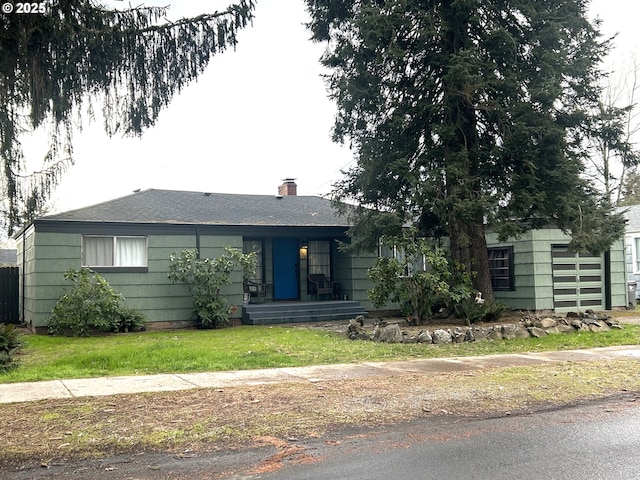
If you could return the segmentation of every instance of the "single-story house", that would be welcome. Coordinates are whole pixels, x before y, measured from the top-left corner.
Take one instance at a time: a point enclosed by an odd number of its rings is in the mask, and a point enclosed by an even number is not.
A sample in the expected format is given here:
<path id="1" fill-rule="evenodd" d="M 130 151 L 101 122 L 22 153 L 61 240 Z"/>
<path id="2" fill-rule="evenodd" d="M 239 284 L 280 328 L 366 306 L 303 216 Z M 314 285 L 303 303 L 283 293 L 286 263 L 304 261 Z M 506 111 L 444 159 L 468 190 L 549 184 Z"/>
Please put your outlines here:
<path id="1" fill-rule="evenodd" d="M 348 318 L 373 309 L 367 294 L 372 285 L 366 274 L 380 253 L 356 254 L 339 250 L 339 241 L 348 241 L 346 220 L 336 214 L 329 200 L 313 196 L 298 196 L 294 179 L 286 179 L 275 195 L 224 194 L 150 189 L 88 207 L 38 218 L 19 232 L 16 238 L 20 271 L 20 317 L 33 331 L 45 331 L 54 304 L 68 287 L 62 276 L 69 269 L 87 266 L 104 276 L 113 288 L 124 295 L 127 306 L 142 310 L 151 324 L 158 328 L 180 326 L 191 322 L 193 304 L 186 285 L 171 283 L 168 278 L 170 256 L 186 249 L 198 249 L 201 258 L 216 258 L 227 246 L 257 253 L 258 265 L 249 287 L 237 271 L 222 292 L 231 304 L 239 307 L 250 298 L 251 304 L 238 309 L 237 317 L 250 324 L 299 318 L 320 319 L 341 314 Z M 569 238 L 556 228 L 529 232 L 518 240 L 499 242 L 495 235 L 488 234 L 490 269 L 496 298 L 515 309 L 552 310 L 602 309 L 627 306 L 623 240 L 598 257 L 575 255 L 566 251 Z M 331 287 L 320 295 L 309 276 L 321 274 L 331 281 Z M 284 306 L 298 314 L 283 313 Z M 259 320 L 260 315 L 272 320 Z"/>
<path id="2" fill-rule="evenodd" d="M 172 284 L 168 278 L 170 256 L 186 249 L 198 249 L 201 258 L 216 258 L 228 247 L 257 253 L 258 263 L 251 285 L 256 291 L 250 291 L 251 300 L 262 302 L 254 308 L 268 308 L 275 303 L 318 303 L 323 308 L 351 305 L 344 313 L 348 318 L 371 308 L 367 293 L 371 285 L 367 277 L 368 268 L 375 262 L 377 253 L 355 255 L 339 251 L 339 241 L 347 241 L 345 220 L 336 214 L 329 200 L 314 196 L 298 196 L 294 179 L 288 179 L 279 187 L 277 195 L 251 195 L 161 190 L 146 190 L 100 204 L 36 219 L 17 235 L 18 263 L 21 269 L 21 316 L 32 330 L 44 330 L 56 301 L 64 291 L 64 272 L 72 268 L 89 267 L 104 276 L 113 288 L 124 295 L 127 306 L 142 310 L 150 323 L 159 328 L 177 326 L 192 319 L 193 303 L 185 284 Z M 241 306 L 248 289 L 242 278 L 241 272 L 237 272 L 222 292 L 231 305 Z M 318 296 L 308 274 L 323 274 L 331 283 L 331 291 Z M 238 317 L 244 309 L 238 308 Z"/>

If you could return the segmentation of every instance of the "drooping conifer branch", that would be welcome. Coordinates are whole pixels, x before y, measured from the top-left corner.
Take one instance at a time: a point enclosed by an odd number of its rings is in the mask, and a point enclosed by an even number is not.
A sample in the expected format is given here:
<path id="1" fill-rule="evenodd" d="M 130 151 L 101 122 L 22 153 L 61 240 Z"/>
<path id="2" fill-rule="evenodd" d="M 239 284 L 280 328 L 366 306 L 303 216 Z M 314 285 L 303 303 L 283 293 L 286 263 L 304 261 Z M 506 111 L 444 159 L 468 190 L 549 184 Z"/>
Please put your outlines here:
<path id="1" fill-rule="evenodd" d="M 166 107 L 178 92 L 202 73 L 213 56 L 237 45 L 237 32 L 252 22 L 255 0 L 240 0 L 225 10 L 174 21 L 166 21 L 167 8 L 143 6 L 111 11 L 93 0 L 52 0 L 46 14 L 28 15 L 9 14 L 0 16 L 0 154 L 3 163 L 2 194 L 4 221 L 9 231 L 29 220 L 48 197 L 64 169 L 60 169 L 60 159 L 73 163 L 72 142 L 74 129 L 81 128 L 81 117 L 101 110 L 106 134 L 139 135 L 155 123 L 161 110 Z M 38 174 L 29 179 L 23 178 L 25 163 L 20 136 L 43 126 L 50 130 L 50 146 Z"/>

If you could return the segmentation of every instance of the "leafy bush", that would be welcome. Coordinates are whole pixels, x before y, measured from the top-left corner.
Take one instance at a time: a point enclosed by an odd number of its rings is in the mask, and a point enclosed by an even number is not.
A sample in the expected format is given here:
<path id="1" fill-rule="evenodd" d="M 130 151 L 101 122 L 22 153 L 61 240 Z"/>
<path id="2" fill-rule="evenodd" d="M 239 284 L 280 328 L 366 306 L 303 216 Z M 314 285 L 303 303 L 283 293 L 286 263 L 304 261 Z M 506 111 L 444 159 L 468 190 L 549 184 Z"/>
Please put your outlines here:
<path id="1" fill-rule="evenodd" d="M 73 336 L 85 336 L 95 332 L 109 332 L 128 331 L 134 326 L 138 327 L 142 325 L 144 319 L 142 313 L 123 308 L 120 303 L 124 300 L 122 295 L 114 290 L 102 276 L 85 267 L 78 269 L 70 269 L 64 275 L 65 280 L 70 281 L 73 285 L 70 292 L 61 296 L 55 305 L 48 323 L 49 333 Z"/>
<path id="2" fill-rule="evenodd" d="M 132 331 L 142 331 L 146 330 L 146 316 L 141 312 L 139 310 L 127 307 L 120 307 L 115 328 L 116 331 L 124 333 Z"/>
<path id="3" fill-rule="evenodd" d="M 21 334 L 15 329 L 13 325 L 0 324 L 0 372 L 5 372 L 14 368 L 18 365 L 14 361 L 16 355 L 22 346 Z"/>
<path id="4" fill-rule="evenodd" d="M 465 320 L 468 325 L 480 321 L 494 321 L 500 318 L 509 308 L 502 302 L 494 300 L 488 300 L 483 303 L 477 303 L 474 298 L 470 298 L 454 304 L 454 310 L 457 315 Z"/>
<path id="5" fill-rule="evenodd" d="M 416 237 L 414 232 L 407 230 L 402 237 L 387 237 L 383 239 L 383 244 L 396 250 L 399 254 L 394 257 L 381 257 L 369 271 L 369 277 L 375 285 L 369 292 L 369 297 L 375 307 L 382 307 L 389 301 L 400 304 L 403 311 L 408 317 L 410 323 L 421 324 L 432 312 L 433 307 L 438 304 L 451 305 L 470 297 L 472 292 L 469 280 L 458 273 L 445 254 L 444 250 L 429 239 Z"/>
<path id="6" fill-rule="evenodd" d="M 183 250 L 179 255 L 174 254 L 170 256 L 171 263 L 168 277 L 173 282 L 183 282 L 187 284 L 193 299 L 195 308 L 194 314 L 197 325 L 201 328 L 213 328 L 228 325 L 232 307 L 228 306 L 227 299 L 220 294 L 221 287 L 231 283 L 230 278 L 231 273 L 238 268 L 242 269 L 244 278 L 250 278 L 255 271 L 256 259 L 256 253 L 245 254 L 237 249 L 225 247 L 225 253 L 216 259 L 200 259 L 196 249 Z"/>

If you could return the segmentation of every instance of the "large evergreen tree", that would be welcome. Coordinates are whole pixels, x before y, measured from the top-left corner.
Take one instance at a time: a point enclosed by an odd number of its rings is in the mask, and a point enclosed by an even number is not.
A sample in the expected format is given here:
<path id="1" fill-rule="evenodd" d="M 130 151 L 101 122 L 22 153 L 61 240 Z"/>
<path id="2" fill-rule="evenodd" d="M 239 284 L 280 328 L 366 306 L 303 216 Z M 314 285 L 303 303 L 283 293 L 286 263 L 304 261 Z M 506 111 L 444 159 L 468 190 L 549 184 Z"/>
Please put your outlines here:
<path id="1" fill-rule="evenodd" d="M 424 234 L 446 234 L 450 240 L 452 257 L 474 275 L 474 286 L 490 298 L 491 292 L 485 236 L 486 227 L 498 231 L 502 238 L 554 223 L 573 235 L 572 248 L 600 252 L 622 233 L 623 220 L 611 213 L 607 200 L 601 200 L 583 176 L 585 138 L 597 133 L 598 64 L 608 47 L 600 38 L 597 26 L 586 19 L 586 0 L 306 0 L 312 20 L 309 24 L 314 40 L 329 43 L 322 63 L 331 69 L 327 86 L 339 109 L 333 133 L 336 141 L 349 141 L 358 161 L 335 186 L 334 199 L 355 201 L 352 235 L 356 246 L 371 247 L 381 234 L 392 233 L 408 222 L 418 226 Z"/>
<path id="2" fill-rule="evenodd" d="M 47 10 L 31 14 L 7 13 L 0 14 L 0 106 L 1 208 L 6 227 L 11 231 L 40 209 L 61 174 L 72 161 L 72 132 L 81 125 L 80 119 L 100 108 L 107 134 L 139 135 L 156 121 L 159 113 L 183 87 L 202 73 L 212 56 L 236 45 L 238 31 L 252 20 L 255 0 L 240 0 L 223 11 L 171 22 L 165 19 L 167 8 L 140 6 L 108 9 L 96 0 L 50 0 L 42 3 Z M 25 176 L 25 161 L 20 140 L 22 134 L 43 127 L 49 128 L 49 150 L 41 170 Z"/>

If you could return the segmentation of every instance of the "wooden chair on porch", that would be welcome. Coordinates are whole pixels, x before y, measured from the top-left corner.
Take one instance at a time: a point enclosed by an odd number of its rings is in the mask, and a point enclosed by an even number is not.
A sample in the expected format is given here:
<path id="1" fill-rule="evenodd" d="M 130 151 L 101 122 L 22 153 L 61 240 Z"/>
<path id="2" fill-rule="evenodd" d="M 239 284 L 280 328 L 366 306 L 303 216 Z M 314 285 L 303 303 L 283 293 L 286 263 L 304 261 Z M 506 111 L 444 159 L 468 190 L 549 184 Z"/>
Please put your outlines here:
<path id="1" fill-rule="evenodd" d="M 310 287 L 310 294 L 316 294 L 317 301 L 320 301 L 320 295 L 329 295 L 329 299 L 333 299 L 333 285 L 331 281 L 326 278 L 324 274 L 309 274 L 308 279 Z"/>
<path id="2" fill-rule="evenodd" d="M 266 285 L 263 283 L 259 283 L 249 280 L 245 280 L 244 285 L 244 293 L 248 293 L 250 296 L 250 303 L 264 303 L 266 300 Z"/>

